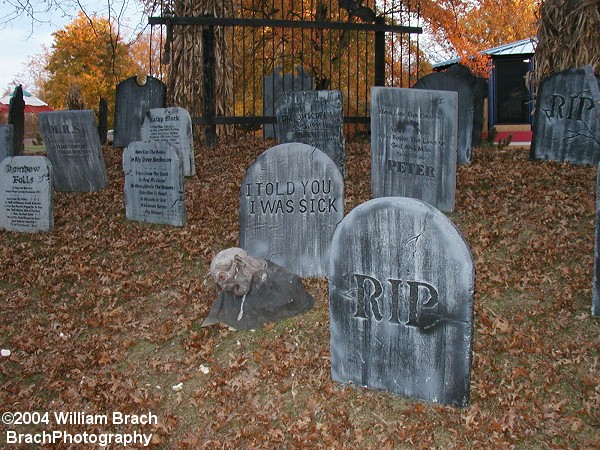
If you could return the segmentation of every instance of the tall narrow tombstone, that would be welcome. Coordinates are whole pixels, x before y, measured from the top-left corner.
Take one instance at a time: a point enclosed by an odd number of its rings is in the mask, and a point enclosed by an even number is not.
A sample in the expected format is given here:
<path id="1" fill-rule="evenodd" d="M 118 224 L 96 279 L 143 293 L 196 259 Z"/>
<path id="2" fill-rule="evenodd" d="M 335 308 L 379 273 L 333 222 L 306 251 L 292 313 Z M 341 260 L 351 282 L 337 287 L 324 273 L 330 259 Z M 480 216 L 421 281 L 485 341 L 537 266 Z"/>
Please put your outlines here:
<path id="1" fill-rule="evenodd" d="M 20 84 L 14 91 L 14 95 L 11 97 L 9 105 L 8 123 L 13 125 L 13 150 L 10 154 L 14 156 L 22 155 L 24 151 L 24 140 L 25 118 L 24 114 L 25 108 L 25 102 L 23 96 L 23 90 Z"/>
<path id="2" fill-rule="evenodd" d="M 134 141 L 129 144 L 123 153 L 123 167 L 125 175 L 124 189 L 125 197 L 126 217 L 130 220 L 177 226 L 185 225 L 186 217 L 183 170 L 181 161 L 177 151 L 170 143 L 163 141 L 156 141 L 148 142 Z"/>
<path id="3" fill-rule="evenodd" d="M 115 100 L 114 135 L 113 147 L 126 147 L 131 141 L 139 141 L 141 138 L 141 127 L 145 114 L 149 109 L 156 108 L 162 108 L 166 106 L 166 85 L 160 80 L 154 77 L 147 76 L 143 84 L 138 83 L 138 77 L 132 77 L 117 84 Z"/>
<path id="4" fill-rule="evenodd" d="M 447 212 L 453 211 L 455 203 L 457 132 L 457 96 L 456 92 L 430 91 L 410 89 L 373 87 L 371 94 L 371 151 L 372 197 L 398 196 L 416 198 L 429 203 L 441 210 Z"/>
<path id="5" fill-rule="evenodd" d="M 108 104 L 106 98 L 101 98 L 99 102 L 98 117 L 98 133 L 101 144 L 103 145 L 107 143 L 108 121 Z"/>
<path id="6" fill-rule="evenodd" d="M 430 205 L 415 199 L 389 197 L 372 200 L 352 210 L 337 228 L 332 242 L 329 272 L 330 328 L 332 375 L 334 380 L 389 392 L 418 399 L 463 407 L 469 403 L 470 374 L 473 326 L 474 267 L 471 253 L 463 237 L 445 215 Z"/>
<path id="7" fill-rule="evenodd" d="M 338 167 L 343 176 L 346 176 L 345 153 L 345 144 L 343 124 L 343 100 L 341 91 L 322 91 L 306 91 L 288 92 L 284 94 L 282 102 L 276 110 L 276 134 L 279 143 L 297 142 L 307 144 L 318 148 L 330 157 Z"/>
<path id="8" fill-rule="evenodd" d="M 297 68 L 297 75 L 295 78 L 292 74 L 288 73 L 281 76 L 282 67 L 275 67 L 273 74 L 264 77 L 263 84 L 263 116 L 269 117 L 274 115 L 277 108 L 280 104 L 284 92 L 297 91 L 305 91 L 313 89 L 313 79 L 304 70 L 300 64 Z M 265 124 L 263 128 L 263 138 L 275 138 L 275 127 L 271 124 Z"/>
<path id="9" fill-rule="evenodd" d="M 195 175 L 195 167 L 194 148 L 192 130 L 192 122 L 189 112 L 183 108 L 177 107 L 172 108 L 153 108 L 147 111 L 144 117 L 141 130 L 141 137 L 143 141 L 163 141 L 171 143 L 177 151 L 183 164 L 184 176 L 191 176 Z"/>
<path id="10" fill-rule="evenodd" d="M 266 151 L 253 162 L 245 174 L 240 191 L 240 246 L 255 258 L 267 259 L 301 276 L 323 276 L 326 272 L 330 243 L 337 224 L 342 220 L 344 207 L 344 190 L 343 177 L 331 159 L 321 151 L 309 145 L 298 143 L 287 143 L 278 145 Z"/>
<path id="11" fill-rule="evenodd" d="M 549 160 L 579 164 L 597 165 L 600 161 L 600 121 L 597 116 L 600 108 L 600 93 L 598 81 L 589 65 L 580 69 L 570 69 L 556 73 L 541 81 L 537 94 L 530 157 L 532 159 Z"/>
<path id="12" fill-rule="evenodd" d="M 0 228 L 10 231 L 25 232 L 49 231 L 53 226 L 52 189 L 52 165 L 46 157 L 40 156 L 15 156 L 3 159 L 0 163 Z"/>
<path id="13" fill-rule="evenodd" d="M 48 156 L 53 165 L 54 187 L 57 191 L 72 192 L 88 192 L 101 190 L 107 186 L 108 179 L 94 114 L 92 110 L 79 110 L 75 111 L 63 111 L 43 112 L 38 115 L 40 128 Z"/>
<path id="14" fill-rule="evenodd" d="M 596 316 L 600 316 L 600 165 L 599 165 L 597 174 L 596 205 L 595 236 L 594 265 L 592 297 L 592 315 Z"/>
<path id="15" fill-rule="evenodd" d="M 447 73 L 438 73 L 432 73 L 421 78 L 412 86 L 413 89 L 436 90 L 457 92 L 458 96 L 458 127 L 457 164 L 465 164 L 471 161 L 473 126 L 474 103 L 472 90 L 468 83 L 463 79 L 457 76 Z"/>
<path id="16" fill-rule="evenodd" d="M 14 149 L 13 144 L 13 132 L 14 128 L 12 124 L 5 124 L 0 126 L 0 161 L 9 156 L 13 156 Z"/>

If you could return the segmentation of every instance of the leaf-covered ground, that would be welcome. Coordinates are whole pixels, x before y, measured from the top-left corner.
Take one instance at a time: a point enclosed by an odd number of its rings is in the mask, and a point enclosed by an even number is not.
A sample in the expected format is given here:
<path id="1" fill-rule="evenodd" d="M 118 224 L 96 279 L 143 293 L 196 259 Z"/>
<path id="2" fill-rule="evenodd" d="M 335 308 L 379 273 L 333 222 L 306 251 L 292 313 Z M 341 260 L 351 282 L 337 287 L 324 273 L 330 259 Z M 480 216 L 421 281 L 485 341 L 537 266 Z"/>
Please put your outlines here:
<path id="1" fill-rule="evenodd" d="M 600 441 L 600 321 L 590 316 L 593 267 L 596 169 L 549 162 L 531 162 L 525 149 L 477 148 L 471 163 L 458 169 L 456 213 L 449 214 L 471 247 L 476 267 L 476 280 L 471 404 L 463 409 L 425 403 L 333 382 L 330 376 L 327 282 L 323 279 L 304 280 L 316 300 L 312 312 L 254 331 L 233 331 L 223 326 L 199 328 L 215 297 L 214 287 L 204 277 L 215 252 L 237 244 L 239 186 L 246 167 L 271 144 L 258 139 L 225 144 L 213 150 L 198 149 L 197 176 L 186 179 L 187 225 L 182 228 L 129 222 L 124 215 L 121 150 L 105 148 L 110 187 L 98 193 L 56 193 L 54 199 L 55 228 L 50 232 L 31 235 L 0 231 L 0 348 L 12 350 L 11 356 L 0 358 L 0 411 L 79 411 L 91 414 L 156 414 L 157 425 L 44 425 L 0 426 L 0 446 L 4 446 L 7 428 L 23 433 L 54 429 L 73 433 L 132 432 L 153 433 L 153 449 L 228 449 L 321 448 L 325 449 L 506 448 L 597 448 Z M 370 197 L 369 145 L 364 141 L 347 144 L 349 173 L 346 184 L 346 212 Z"/>

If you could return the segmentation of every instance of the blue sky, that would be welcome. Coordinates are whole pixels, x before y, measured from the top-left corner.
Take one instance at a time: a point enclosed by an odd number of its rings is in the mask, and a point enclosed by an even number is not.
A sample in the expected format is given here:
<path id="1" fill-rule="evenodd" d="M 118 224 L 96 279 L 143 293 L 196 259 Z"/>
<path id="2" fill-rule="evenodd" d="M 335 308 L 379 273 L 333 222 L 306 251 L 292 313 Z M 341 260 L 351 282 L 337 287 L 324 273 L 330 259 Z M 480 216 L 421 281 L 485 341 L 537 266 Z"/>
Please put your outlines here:
<path id="1" fill-rule="evenodd" d="M 13 87 L 12 81 L 21 73 L 27 73 L 27 58 L 42 54 L 44 44 L 49 48 L 53 41 L 52 32 L 62 28 L 73 20 L 78 11 L 75 0 L 72 1 L 72 7 L 65 12 L 56 10 L 49 14 L 41 14 L 40 18 L 43 22 L 32 25 L 31 19 L 22 17 L 11 21 L 7 25 L 0 24 L 0 98 L 9 87 Z M 114 7 L 124 6 L 127 10 L 128 22 L 134 27 L 140 24 L 142 19 L 135 0 L 113 0 Z M 85 5 L 87 13 L 102 12 L 106 7 L 106 0 L 89 0 L 80 2 Z M 0 0 L 0 18 L 4 17 L 15 9 Z M 41 0 L 32 0 L 32 3 L 42 3 Z M 64 5 L 70 2 L 63 2 Z"/>

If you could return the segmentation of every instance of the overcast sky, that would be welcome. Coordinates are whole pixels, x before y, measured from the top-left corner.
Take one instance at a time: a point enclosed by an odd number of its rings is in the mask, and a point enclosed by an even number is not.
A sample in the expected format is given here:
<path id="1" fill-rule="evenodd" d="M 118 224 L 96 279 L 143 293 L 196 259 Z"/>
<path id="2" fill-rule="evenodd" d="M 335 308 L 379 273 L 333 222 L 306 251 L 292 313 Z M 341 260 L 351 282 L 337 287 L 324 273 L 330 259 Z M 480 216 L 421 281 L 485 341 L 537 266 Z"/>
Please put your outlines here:
<path id="1" fill-rule="evenodd" d="M 0 96 L 4 96 L 6 89 L 14 87 L 13 81 L 19 73 L 27 73 L 27 57 L 42 54 L 42 44 L 50 48 L 53 41 L 52 32 L 62 28 L 69 23 L 76 17 L 78 10 L 75 6 L 67 11 L 68 16 L 58 10 L 50 14 L 42 14 L 40 19 L 47 23 L 37 23 L 32 27 L 31 19 L 22 17 L 11 21 L 5 26 L 0 25 Z M 142 16 L 138 9 L 137 3 L 133 0 L 112 0 L 115 6 L 125 5 L 127 9 L 128 22 L 134 26 L 139 25 Z M 106 6 L 106 0 L 89 0 L 81 2 L 86 6 L 88 14 L 98 11 L 102 11 Z M 13 7 L 0 0 L 0 19 L 13 11 Z"/>

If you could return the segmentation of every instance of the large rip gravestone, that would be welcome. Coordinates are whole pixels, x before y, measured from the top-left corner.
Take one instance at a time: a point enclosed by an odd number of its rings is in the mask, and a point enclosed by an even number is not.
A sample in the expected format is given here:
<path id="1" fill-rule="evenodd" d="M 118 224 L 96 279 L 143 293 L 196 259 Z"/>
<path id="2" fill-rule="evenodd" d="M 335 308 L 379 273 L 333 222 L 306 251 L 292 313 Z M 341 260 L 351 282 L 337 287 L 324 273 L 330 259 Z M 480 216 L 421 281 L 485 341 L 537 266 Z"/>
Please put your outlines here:
<path id="1" fill-rule="evenodd" d="M 9 156 L 13 156 L 13 152 L 14 150 L 13 145 L 13 140 L 14 136 L 13 131 L 13 124 L 5 124 L 0 126 L 0 161 Z"/>
<path id="2" fill-rule="evenodd" d="M 285 93 L 282 102 L 276 111 L 277 120 L 276 125 L 277 138 L 279 143 L 297 142 L 308 144 L 321 150 L 331 158 L 344 176 L 346 175 L 345 154 L 345 145 L 343 123 L 343 100 L 341 91 L 322 91 L 302 91 Z"/>
<path id="3" fill-rule="evenodd" d="M 144 83 L 139 83 L 137 77 L 132 77 L 117 84 L 115 100 L 114 129 L 114 135 L 113 146 L 118 147 L 126 147 L 130 142 L 141 140 L 141 126 L 145 115 L 147 111 L 153 108 L 162 108 L 166 106 L 166 85 L 160 80 L 151 76 L 147 76 Z"/>
<path id="4" fill-rule="evenodd" d="M 598 82 L 590 65 L 580 69 L 570 69 L 556 73 L 542 80 L 537 93 L 530 158 L 534 159 L 549 160 L 579 164 L 597 165 L 600 161 L 600 121 L 598 117 L 598 109 L 600 109 L 600 94 Z"/>
<path id="5" fill-rule="evenodd" d="M 458 131 L 457 164 L 465 164 L 471 161 L 473 129 L 474 102 L 472 89 L 465 80 L 453 74 L 435 72 L 421 78 L 413 85 L 412 89 L 436 90 L 457 92 L 458 96 Z"/>
<path id="6" fill-rule="evenodd" d="M 335 381 L 381 390 L 417 399 L 463 407 L 469 402 L 473 324 L 474 267 L 471 253 L 463 237 L 446 216 L 430 205 L 415 199 L 389 197 L 372 200 L 357 207 L 347 215 L 337 228 L 332 241 L 329 276 L 330 326 L 332 377 Z"/>
<path id="7" fill-rule="evenodd" d="M 323 276 L 326 272 L 330 243 L 336 226 L 343 219 L 344 201 L 344 190 L 343 177 L 331 159 L 321 151 L 309 145 L 298 143 L 287 143 L 278 145 L 266 151 L 253 162 L 245 174 L 240 191 L 240 246 L 253 257 L 267 259 L 301 276 Z"/>
<path id="8" fill-rule="evenodd" d="M 195 175 L 195 167 L 194 148 L 192 132 L 192 122 L 189 112 L 183 108 L 177 107 L 171 108 L 154 108 L 147 111 L 144 117 L 141 130 L 141 137 L 142 141 L 165 141 L 171 143 L 177 151 L 183 163 L 184 176 L 191 176 Z"/>
<path id="9" fill-rule="evenodd" d="M 0 228 L 10 231 L 25 232 L 49 231 L 53 226 L 52 187 L 52 165 L 46 157 L 40 156 L 15 156 L 4 158 L 0 164 Z"/>
<path id="10" fill-rule="evenodd" d="M 374 87 L 371 93 L 371 167 L 372 198 L 396 196 L 416 198 L 429 203 L 441 210 L 447 212 L 453 211 L 455 202 L 457 138 L 457 96 L 456 92 L 430 91 L 410 89 Z"/>
<path id="11" fill-rule="evenodd" d="M 129 144 L 123 153 L 123 167 L 125 175 L 124 189 L 125 197 L 126 217 L 130 220 L 159 224 L 166 224 L 176 226 L 184 226 L 186 221 L 183 168 L 177 151 L 170 143 L 163 141 L 144 142 L 140 141 L 134 141 Z"/>
<path id="12" fill-rule="evenodd" d="M 313 90 L 313 79 L 304 70 L 300 64 L 297 68 L 297 75 L 295 78 L 292 74 L 288 73 L 281 76 L 282 67 L 275 67 L 273 74 L 264 77 L 263 84 L 263 116 L 267 117 L 274 116 L 277 108 L 281 103 L 284 92 Z M 275 138 L 275 127 L 271 124 L 265 124 L 263 128 L 263 138 Z"/>
<path id="13" fill-rule="evenodd" d="M 592 315 L 600 317 L 600 165 L 597 174 L 596 201 L 595 239 L 594 264 L 593 284 L 592 295 L 593 293 Z"/>
<path id="14" fill-rule="evenodd" d="M 89 192 L 101 190 L 107 186 L 108 180 L 105 164 L 93 110 L 79 110 L 77 111 L 65 111 L 43 112 L 38 115 L 40 129 L 47 151 L 47 155 L 53 166 L 53 182 L 55 190 L 65 192 Z"/>

